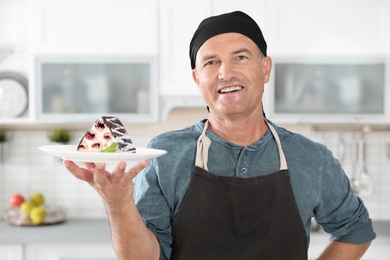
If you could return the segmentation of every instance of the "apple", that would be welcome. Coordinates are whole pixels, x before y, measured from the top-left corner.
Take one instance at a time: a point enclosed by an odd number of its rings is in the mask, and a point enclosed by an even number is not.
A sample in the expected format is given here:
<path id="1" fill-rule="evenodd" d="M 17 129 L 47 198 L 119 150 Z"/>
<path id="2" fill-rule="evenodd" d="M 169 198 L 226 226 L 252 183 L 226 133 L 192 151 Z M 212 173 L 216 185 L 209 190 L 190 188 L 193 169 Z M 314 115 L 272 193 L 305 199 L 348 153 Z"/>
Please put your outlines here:
<path id="1" fill-rule="evenodd" d="M 20 206 L 20 212 L 24 215 L 29 215 L 31 211 L 34 207 L 34 204 L 30 201 L 24 201 Z"/>
<path id="2" fill-rule="evenodd" d="M 32 203 L 36 206 L 40 206 L 44 204 L 45 200 L 44 196 L 40 193 L 36 193 L 32 195 L 30 200 L 31 200 Z"/>
<path id="3" fill-rule="evenodd" d="M 31 220 L 34 224 L 40 224 L 44 222 L 46 215 L 46 211 L 44 207 L 40 206 L 38 207 L 33 207 L 31 210 L 29 215 Z"/>
<path id="4" fill-rule="evenodd" d="M 10 197 L 9 202 L 9 204 L 13 207 L 20 207 L 21 204 L 25 201 L 24 197 L 20 194 L 16 193 L 18 194 L 14 194 Z"/>

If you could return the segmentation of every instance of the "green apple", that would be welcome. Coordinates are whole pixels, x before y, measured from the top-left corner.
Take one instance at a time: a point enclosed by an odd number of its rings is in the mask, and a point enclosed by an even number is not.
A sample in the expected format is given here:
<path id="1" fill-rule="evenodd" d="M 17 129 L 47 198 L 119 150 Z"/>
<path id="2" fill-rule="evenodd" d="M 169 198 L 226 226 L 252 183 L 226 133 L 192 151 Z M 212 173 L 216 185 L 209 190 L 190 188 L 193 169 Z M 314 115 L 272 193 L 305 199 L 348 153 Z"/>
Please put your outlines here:
<path id="1" fill-rule="evenodd" d="M 24 215 L 29 215 L 32 209 L 33 207 L 34 209 L 34 204 L 30 201 L 24 201 L 20 206 L 20 212 Z"/>
<path id="2" fill-rule="evenodd" d="M 36 193 L 32 195 L 30 200 L 31 200 L 32 203 L 36 206 L 40 206 L 44 204 L 45 200 L 44 196 L 40 193 Z"/>
<path id="3" fill-rule="evenodd" d="M 31 221 L 35 224 L 40 224 L 44 222 L 46 215 L 46 211 L 44 207 L 40 206 L 38 207 L 34 207 L 30 212 L 30 216 L 29 214 Z"/>

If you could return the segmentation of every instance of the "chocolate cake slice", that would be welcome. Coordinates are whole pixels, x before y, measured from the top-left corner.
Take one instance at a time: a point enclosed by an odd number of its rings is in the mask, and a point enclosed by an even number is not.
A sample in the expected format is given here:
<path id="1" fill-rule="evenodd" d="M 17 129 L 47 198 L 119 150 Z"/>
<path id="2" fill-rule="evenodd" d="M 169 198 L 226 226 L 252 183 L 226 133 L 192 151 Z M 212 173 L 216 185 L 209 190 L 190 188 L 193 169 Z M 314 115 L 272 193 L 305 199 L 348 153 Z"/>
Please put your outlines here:
<path id="1" fill-rule="evenodd" d="M 117 117 L 107 116 L 102 116 L 94 122 L 91 128 L 86 131 L 84 135 L 80 140 L 76 151 L 85 152 L 131 152 L 135 153 L 136 149 L 133 144 L 125 128 L 121 122 Z"/>

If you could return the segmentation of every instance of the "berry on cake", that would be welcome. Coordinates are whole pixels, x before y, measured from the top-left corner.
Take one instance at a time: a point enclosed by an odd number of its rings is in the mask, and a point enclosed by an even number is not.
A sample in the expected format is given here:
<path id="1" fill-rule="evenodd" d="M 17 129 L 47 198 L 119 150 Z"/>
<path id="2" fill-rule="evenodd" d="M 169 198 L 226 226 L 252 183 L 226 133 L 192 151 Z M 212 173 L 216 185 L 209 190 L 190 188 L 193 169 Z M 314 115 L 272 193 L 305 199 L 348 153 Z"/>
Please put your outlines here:
<path id="1" fill-rule="evenodd" d="M 131 139 L 125 128 L 121 122 L 117 117 L 107 116 L 102 116 L 94 122 L 91 128 L 86 131 L 82 138 L 81 138 L 77 147 L 77 151 L 84 152 L 131 152 L 135 153 L 136 149 L 133 144 Z"/>

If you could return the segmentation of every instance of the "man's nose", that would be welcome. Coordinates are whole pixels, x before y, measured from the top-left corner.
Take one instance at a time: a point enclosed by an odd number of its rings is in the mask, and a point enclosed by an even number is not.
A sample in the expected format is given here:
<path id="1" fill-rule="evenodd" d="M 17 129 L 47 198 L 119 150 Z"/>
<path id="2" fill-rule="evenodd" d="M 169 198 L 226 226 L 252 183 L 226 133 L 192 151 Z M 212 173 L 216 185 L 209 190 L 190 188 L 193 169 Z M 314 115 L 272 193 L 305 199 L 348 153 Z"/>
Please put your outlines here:
<path id="1" fill-rule="evenodd" d="M 221 80 L 230 80 L 234 75 L 234 67 L 229 63 L 221 63 L 221 67 L 220 65 L 218 73 L 218 78 Z"/>

